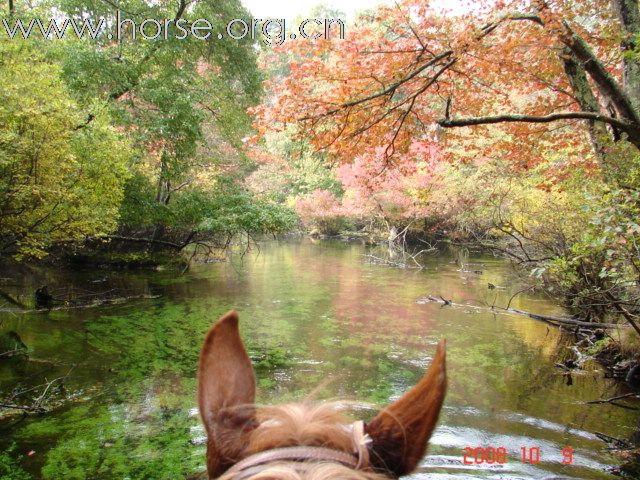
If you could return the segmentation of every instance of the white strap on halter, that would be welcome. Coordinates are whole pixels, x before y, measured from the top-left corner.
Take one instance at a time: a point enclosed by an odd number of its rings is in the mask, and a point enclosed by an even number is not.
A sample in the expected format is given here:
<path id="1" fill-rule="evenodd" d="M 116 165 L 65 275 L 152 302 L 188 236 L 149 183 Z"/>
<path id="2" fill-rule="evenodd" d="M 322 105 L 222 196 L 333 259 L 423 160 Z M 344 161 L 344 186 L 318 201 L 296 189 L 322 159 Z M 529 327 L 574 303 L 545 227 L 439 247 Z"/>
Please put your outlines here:
<path id="1" fill-rule="evenodd" d="M 367 468 L 369 464 L 369 454 L 367 445 L 371 440 L 364 431 L 364 424 L 361 420 L 352 424 L 352 437 L 354 453 L 349 453 L 329 448 L 304 446 L 288 447 L 268 450 L 254 454 L 237 463 L 225 472 L 225 478 L 231 478 L 235 480 L 242 480 L 258 473 L 268 464 L 274 462 L 294 462 L 297 469 L 302 470 L 308 468 L 310 463 L 326 462 L 331 463 L 338 463 L 350 468 L 358 470 Z"/>

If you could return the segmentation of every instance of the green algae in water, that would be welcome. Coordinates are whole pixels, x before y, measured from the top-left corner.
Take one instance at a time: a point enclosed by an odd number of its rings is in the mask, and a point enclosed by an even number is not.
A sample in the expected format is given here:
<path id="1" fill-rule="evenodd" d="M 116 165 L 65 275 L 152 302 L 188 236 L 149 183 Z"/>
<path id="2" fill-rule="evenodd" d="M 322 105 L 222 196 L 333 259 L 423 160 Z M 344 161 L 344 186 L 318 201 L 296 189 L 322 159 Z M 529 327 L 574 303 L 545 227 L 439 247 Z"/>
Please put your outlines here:
<path id="1" fill-rule="evenodd" d="M 299 400 L 314 392 L 317 398 L 355 400 L 384 405 L 411 387 L 427 368 L 439 339 L 447 337 L 449 380 L 448 398 L 425 465 L 432 469 L 441 463 L 461 461 L 463 446 L 509 446 L 511 459 L 516 459 L 521 445 L 543 447 L 543 461 L 537 466 L 524 466 L 510 460 L 508 474 L 520 478 L 538 478 L 554 474 L 590 479 L 612 479 L 604 468 L 615 461 L 592 433 L 597 431 L 619 437 L 630 435 L 637 420 L 635 413 L 609 406 L 587 407 L 579 402 L 601 397 L 603 390 L 614 395 L 616 386 L 596 372 L 583 372 L 569 387 L 552 363 L 566 348 L 547 327 L 530 319 L 417 304 L 416 299 L 427 294 L 442 294 L 459 302 L 505 304 L 519 287 L 503 261 L 483 258 L 485 272 L 495 284 L 511 286 L 507 290 L 488 293 L 484 279 L 458 270 L 447 255 L 432 258 L 423 272 L 397 270 L 364 263 L 364 249 L 358 245 L 305 243 L 264 245 L 260 253 L 240 263 L 200 266 L 180 277 L 167 272 L 121 273 L 107 279 L 121 287 L 161 295 L 157 298 L 120 305 L 25 316 L 3 315 L 0 333 L 15 331 L 27 346 L 32 359 L 53 360 L 61 365 L 34 362 L 0 363 L 0 392 L 8 391 L 18 384 L 34 385 L 72 370 L 64 385 L 73 398 L 65 407 L 21 421 L 4 420 L 0 437 L 3 467 L 37 479 L 186 479 L 205 470 L 204 432 L 196 411 L 196 367 L 201 343 L 212 322 L 233 307 L 241 313 L 241 332 L 257 371 L 259 404 Z M 522 294 L 511 305 L 527 310 L 552 313 L 559 309 L 546 299 Z M 437 467 L 444 478 L 486 477 L 491 471 Z M 576 450 L 576 465 L 563 467 L 559 451 L 568 444 Z M 105 276 L 105 272 L 83 272 L 75 281 L 84 288 Z M 73 275 L 63 271 L 64 282 L 74 282 Z"/>
<path id="2" fill-rule="evenodd" d="M 32 479 L 31 475 L 20 466 L 21 457 L 15 455 L 15 451 L 17 448 L 15 442 L 3 451 L 0 451 L 0 480 L 30 480 Z"/>

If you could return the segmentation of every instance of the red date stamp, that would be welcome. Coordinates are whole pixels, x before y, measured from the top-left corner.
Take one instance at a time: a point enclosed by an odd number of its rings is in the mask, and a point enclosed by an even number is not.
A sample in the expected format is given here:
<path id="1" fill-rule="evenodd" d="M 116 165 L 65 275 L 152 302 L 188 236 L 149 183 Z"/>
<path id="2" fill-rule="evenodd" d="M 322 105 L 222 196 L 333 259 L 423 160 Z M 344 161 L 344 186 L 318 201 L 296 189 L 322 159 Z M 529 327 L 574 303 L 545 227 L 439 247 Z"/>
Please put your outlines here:
<path id="1" fill-rule="evenodd" d="M 505 464 L 508 460 L 508 453 L 506 447 L 464 447 L 463 463 L 467 465 L 482 465 Z M 537 465 L 541 460 L 541 449 L 538 447 L 527 447 L 523 446 L 520 450 L 520 461 L 524 464 Z M 574 452 L 572 447 L 564 447 L 561 452 L 562 454 L 562 463 L 566 465 L 573 465 L 573 456 Z"/>

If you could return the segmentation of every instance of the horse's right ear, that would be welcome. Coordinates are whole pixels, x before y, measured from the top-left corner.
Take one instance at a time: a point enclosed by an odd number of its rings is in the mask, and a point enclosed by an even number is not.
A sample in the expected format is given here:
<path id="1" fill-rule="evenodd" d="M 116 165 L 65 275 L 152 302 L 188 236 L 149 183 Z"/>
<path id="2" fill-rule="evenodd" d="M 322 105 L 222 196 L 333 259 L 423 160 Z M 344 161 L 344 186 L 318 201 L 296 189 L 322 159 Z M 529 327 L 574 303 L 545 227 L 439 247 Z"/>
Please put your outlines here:
<path id="1" fill-rule="evenodd" d="M 255 375 L 252 366 L 241 339 L 238 326 L 239 318 L 235 311 L 230 311 L 218 320 L 207 334 L 200 355 L 198 375 L 198 398 L 200 414 L 208 435 L 207 454 L 207 470 L 210 478 L 217 477 L 239 460 L 246 446 L 250 433 L 257 425 L 254 406 L 255 398 Z"/>
<path id="2" fill-rule="evenodd" d="M 384 409 L 365 426 L 366 433 L 370 436 L 372 441 L 369 448 L 371 466 L 377 471 L 392 474 L 397 477 L 408 474 L 414 470 L 426 452 L 427 442 L 437 422 L 446 391 L 445 341 L 443 339 L 439 344 L 434 358 L 429 369 L 419 382 L 399 399 Z"/>

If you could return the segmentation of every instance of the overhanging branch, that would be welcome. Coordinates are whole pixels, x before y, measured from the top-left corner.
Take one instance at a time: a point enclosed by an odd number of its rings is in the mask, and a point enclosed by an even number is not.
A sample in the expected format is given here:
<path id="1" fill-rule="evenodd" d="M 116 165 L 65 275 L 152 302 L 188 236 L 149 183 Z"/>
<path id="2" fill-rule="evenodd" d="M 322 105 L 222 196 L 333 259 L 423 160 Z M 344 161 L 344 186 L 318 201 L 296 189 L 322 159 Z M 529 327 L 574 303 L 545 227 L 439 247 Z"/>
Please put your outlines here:
<path id="1" fill-rule="evenodd" d="M 601 93 L 609 99 L 614 105 L 621 117 L 626 119 L 635 124 L 640 124 L 640 117 L 634 108 L 630 98 L 614 77 L 608 72 L 605 66 L 595 55 L 591 48 L 570 26 L 566 21 L 562 23 L 564 30 L 560 36 L 561 41 L 570 49 L 575 56 L 582 64 L 584 69 L 591 77 L 598 87 Z"/>
<path id="2" fill-rule="evenodd" d="M 544 27 L 544 22 L 539 15 L 535 14 L 520 13 L 516 12 L 517 13 L 512 13 L 506 14 L 496 20 L 485 25 L 480 29 L 480 34 L 476 37 L 479 39 L 491 33 L 503 23 L 510 21 L 530 21 Z"/>
<path id="3" fill-rule="evenodd" d="M 420 73 L 430 67 L 434 66 L 439 61 L 451 56 L 454 52 L 452 50 L 448 50 L 432 58 L 416 69 L 388 87 L 381 91 L 362 98 L 347 102 L 341 105 L 340 108 L 347 108 L 371 101 L 377 98 L 392 94 L 402 85 L 415 77 Z M 338 111 L 338 109 L 334 111 L 328 113 L 334 113 Z"/>
<path id="4" fill-rule="evenodd" d="M 513 123 L 517 122 L 528 123 L 548 123 L 561 120 L 569 120 L 573 119 L 598 121 L 619 127 L 625 130 L 632 129 L 638 129 L 638 127 L 617 118 L 610 117 L 594 112 L 559 112 L 542 116 L 514 114 L 506 114 L 494 116 L 472 117 L 457 119 L 440 119 L 436 122 L 441 126 L 447 128 L 504 123 Z"/>

